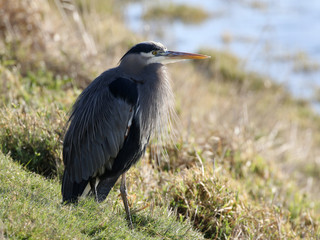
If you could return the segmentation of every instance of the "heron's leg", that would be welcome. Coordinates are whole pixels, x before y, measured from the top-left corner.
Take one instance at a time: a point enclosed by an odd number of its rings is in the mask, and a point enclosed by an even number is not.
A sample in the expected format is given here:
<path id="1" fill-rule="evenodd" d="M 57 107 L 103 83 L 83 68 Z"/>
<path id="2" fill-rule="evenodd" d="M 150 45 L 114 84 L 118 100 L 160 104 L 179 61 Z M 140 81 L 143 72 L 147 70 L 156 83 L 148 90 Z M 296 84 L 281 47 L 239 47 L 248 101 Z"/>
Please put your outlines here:
<path id="1" fill-rule="evenodd" d="M 115 176 L 110 178 L 106 178 L 104 179 L 99 181 L 98 185 L 96 184 L 94 185 L 97 185 L 95 189 L 96 189 L 96 193 L 97 201 L 100 202 L 104 201 L 110 192 L 110 191 L 116 182 L 119 177 L 120 176 Z"/>
<path id="2" fill-rule="evenodd" d="M 123 172 L 121 181 L 120 190 L 121 196 L 123 201 L 126 213 L 128 222 L 129 222 L 129 227 L 132 228 L 133 228 L 131 216 L 129 207 L 127 197 L 126 180 L 125 172 L 124 174 Z"/>

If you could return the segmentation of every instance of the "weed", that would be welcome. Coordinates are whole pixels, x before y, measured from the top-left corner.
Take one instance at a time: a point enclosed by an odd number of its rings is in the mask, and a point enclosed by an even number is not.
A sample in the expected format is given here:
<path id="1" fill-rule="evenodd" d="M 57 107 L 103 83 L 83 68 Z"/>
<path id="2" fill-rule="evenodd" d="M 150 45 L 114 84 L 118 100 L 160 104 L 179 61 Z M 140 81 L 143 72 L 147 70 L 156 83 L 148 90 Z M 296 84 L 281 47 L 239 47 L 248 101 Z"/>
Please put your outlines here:
<path id="1" fill-rule="evenodd" d="M 165 6 L 163 5 L 158 5 L 154 6 L 149 9 L 144 13 L 143 18 L 146 20 L 162 19 L 171 20 L 179 20 L 187 23 L 191 23 L 195 24 L 200 23 L 207 19 L 209 15 L 206 11 L 198 7 L 193 7 L 183 4 L 178 5 L 172 4 L 170 4 Z"/>

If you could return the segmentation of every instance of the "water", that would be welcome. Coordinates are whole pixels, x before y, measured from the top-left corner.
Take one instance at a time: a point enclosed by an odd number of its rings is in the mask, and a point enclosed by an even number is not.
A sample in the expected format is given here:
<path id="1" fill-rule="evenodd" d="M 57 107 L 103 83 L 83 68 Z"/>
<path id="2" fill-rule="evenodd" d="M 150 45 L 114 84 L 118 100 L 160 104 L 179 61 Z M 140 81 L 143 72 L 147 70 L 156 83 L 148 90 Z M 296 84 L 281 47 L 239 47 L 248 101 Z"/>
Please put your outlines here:
<path id="1" fill-rule="evenodd" d="M 263 0 L 259 1 L 249 0 L 186 0 L 172 0 L 173 3 L 182 3 L 201 7 L 210 13 L 210 18 L 200 24 L 185 24 L 179 21 L 159 21 L 145 22 L 140 18 L 151 3 L 163 4 L 171 1 L 141 1 L 129 4 L 126 13 L 126 20 L 130 28 L 134 31 L 145 36 L 146 38 L 162 42 L 170 49 L 181 51 L 195 51 L 205 47 L 216 49 L 228 50 L 243 59 L 243 65 L 245 69 L 258 72 L 271 77 L 274 80 L 286 85 L 291 92 L 297 97 L 312 100 L 315 95 L 315 89 L 320 89 L 320 70 L 306 71 L 299 71 L 295 70 L 294 56 L 304 53 L 312 63 L 320 65 L 320 0 L 303 1 L 299 0 Z M 319 104 L 314 106 L 320 111 Z M 257 7 L 252 7 L 255 3 L 260 5 Z"/>

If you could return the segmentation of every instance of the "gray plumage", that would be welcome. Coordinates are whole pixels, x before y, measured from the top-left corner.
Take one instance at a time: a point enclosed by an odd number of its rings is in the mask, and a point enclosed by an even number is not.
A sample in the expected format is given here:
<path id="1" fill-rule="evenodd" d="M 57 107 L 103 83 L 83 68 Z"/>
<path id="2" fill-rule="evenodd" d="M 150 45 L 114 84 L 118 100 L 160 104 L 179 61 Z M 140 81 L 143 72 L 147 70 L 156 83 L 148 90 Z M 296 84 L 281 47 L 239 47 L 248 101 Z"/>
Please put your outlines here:
<path id="1" fill-rule="evenodd" d="M 152 136 L 160 137 L 166 133 L 173 110 L 173 96 L 166 70 L 166 63 L 188 58 L 206 58 L 202 55 L 174 52 L 167 51 L 163 44 L 152 42 L 144 42 L 134 46 L 123 56 L 118 67 L 108 70 L 95 79 L 79 96 L 73 107 L 69 122 L 69 126 L 65 136 L 63 148 L 63 157 L 65 168 L 62 185 L 63 202 L 76 202 L 79 196 L 92 193 L 98 201 L 103 201 L 119 177 L 123 173 L 123 179 L 120 188 L 130 224 L 132 224 L 126 198 L 125 173 L 133 164 L 137 162 L 144 153 L 147 145 Z"/>

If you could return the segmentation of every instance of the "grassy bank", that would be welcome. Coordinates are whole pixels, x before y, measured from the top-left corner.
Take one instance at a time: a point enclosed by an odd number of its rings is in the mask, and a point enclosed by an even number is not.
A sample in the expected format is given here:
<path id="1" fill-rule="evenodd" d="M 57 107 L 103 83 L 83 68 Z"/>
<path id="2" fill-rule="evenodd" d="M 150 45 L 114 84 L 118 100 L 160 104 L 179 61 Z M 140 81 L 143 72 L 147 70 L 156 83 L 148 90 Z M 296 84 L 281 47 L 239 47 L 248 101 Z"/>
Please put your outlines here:
<path id="1" fill-rule="evenodd" d="M 159 208 L 152 210 L 141 211 L 133 214 L 135 226 L 135 230 L 130 230 L 126 222 L 121 200 L 114 191 L 110 196 L 107 201 L 99 205 L 92 199 L 87 199 L 74 206 L 65 206 L 61 204 L 59 180 L 48 180 L 43 177 L 33 173 L 27 172 L 9 158 L 1 154 L 0 157 L 1 200 L 0 215 L 1 219 L 0 236 L 11 239 L 124 239 L 202 239 L 201 235 L 191 229 L 190 223 L 177 221 L 174 213 L 166 208 Z"/>
<path id="2" fill-rule="evenodd" d="M 144 159 L 128 172 L 130 203 L 134 213 L 134 230 L 129 230 L 126 224 L 117 184 L 105 203 L 98 205 L 91 199 L 83 199 L 78 206 L 61 206 L 60 180 L 63 167 L 61 155 L 64 127 L 72 104 L 83 88 L 100 72 L 115 65 L 126 50 L 141 39 L 128 31 L 122 21 L 120 8 L 115 1 L 79 1 L 75 10 L 43 0 L 34 1 L 34 5 L 26 7 L 24 1 L 0 1 L 0 5 L 5 8 L 5 19 L 9 19 L 9 25 L 0 23 L 1 35 L 0 78 L 1 105 L 0 118 L 0 183 L 0 235 L 10 239 L 183 239 L 234 239 L 300 239 L 319 238 L 320 203 L 319 198 L 320 169 L 318 157 L 320 153 L 320 117 L 314 114 L 307 103 L 293 98 L 283 87 L 264 77 L 243 71 L 239 60 L 231 54 L 210 49 L 202 50 L 213 58 L 209 61 L 184 63 L 169 66 L 176 99 L 176 108 L 179 118 L 179 127 L 176 141 L 163 146 L 169 157 L 159 159 L 151 153 L 154 145 L 150 146 Z M 78 14 L 81 18 L 73 18 Z"/>

